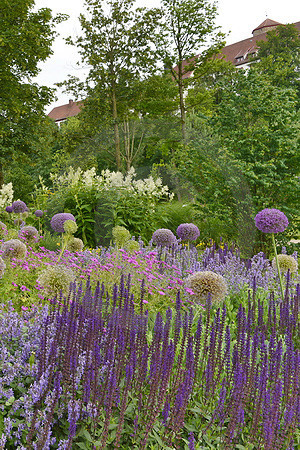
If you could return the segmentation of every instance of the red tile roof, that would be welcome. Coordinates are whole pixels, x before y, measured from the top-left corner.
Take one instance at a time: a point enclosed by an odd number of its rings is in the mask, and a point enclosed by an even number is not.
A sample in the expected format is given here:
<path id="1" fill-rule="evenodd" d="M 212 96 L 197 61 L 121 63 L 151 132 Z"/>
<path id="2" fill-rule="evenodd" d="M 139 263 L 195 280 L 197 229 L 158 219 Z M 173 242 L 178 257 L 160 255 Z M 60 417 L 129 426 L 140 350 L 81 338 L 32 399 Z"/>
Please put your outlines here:
<path id="1" fill-rule="evenodd" d="M 277 22 L 267 18 L 267 19 L 262 22 L 259 26 L 255 28 L 252 32 L 253 33 L 258 30 L 260 30 L 264 28 L 270 27 L 274 27 L 279 25 L 283 25 L 281 23 Z"/>
<path id="2" fill-rule="evenodd" d="M 56 122 L 59 122 L 66 119 L 70 117 L 76 116 L 80 111 L 82 106 L 82 101 L 76 102 L 72 100 L 69 100 L 69 103 L 64 105 L 59 106 L 52 109 L 51 111 L 48 115 L 48 117 L 52 119 Z"/>
<path id="3" fill-rule="evenodd" d="M 256 42 L 261 40 L 266 41 L 267 37 L 267 32 L 263 32 L 244 40 L 235 43 L 224 47 L 221 51 L 216 57 L 220 59 L 225 56 L 225 61 L 230 61 L 236 66 L 242 65 L 249 62 L 248 56 L 256 52 L 257 48 Z M 278 25 L 280 24 L 278 22 L 274 22 L 269 19 L 266 20 L 256 29 L 273 26 L 269 22 L 272 22 Z M 300 21 L 293 24 L 300 32 Z M 267 25 L 261 26 L 268 21 Z"/>

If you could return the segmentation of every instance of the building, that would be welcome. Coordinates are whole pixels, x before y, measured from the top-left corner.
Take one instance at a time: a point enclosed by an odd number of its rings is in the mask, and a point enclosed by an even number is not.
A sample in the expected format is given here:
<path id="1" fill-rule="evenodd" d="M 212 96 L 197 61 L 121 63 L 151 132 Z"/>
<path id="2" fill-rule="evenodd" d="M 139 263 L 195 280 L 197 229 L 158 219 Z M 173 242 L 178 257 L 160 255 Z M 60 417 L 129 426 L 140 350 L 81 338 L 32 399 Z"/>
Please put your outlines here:
<path id="1" fill-rule="evenodd" d="M 222 58 L 233 63 L 238 68 L 244 68 L 250 65 L 249 59 L 256 54 L 258 48 L 257 46 L 257 42 L 263 40 L 267 40 L 267 32 L 282 24 L 270 19 L 266 19 L 252 31 L 252 36 L 248 38 L 230 45 L 225 46 L 217 57 Z M 68 118 L 75 116 L 79 113 L 83 102 L 75 102 L 71 100 L 67 104 L 55 108 L 47 115 L 59 125 Z M 188 66 L 197 56 L 183 62 L 183 66 Z M 187 71 L 183 76 L 183 78 L 188 78 L 192 75 L 192 71 Z M 300 32 L 300 21 L 293 24 Z M 176 67 L 174 69 L 176 72 Z"/>
<path id="2" fill-rule="evenodd" d="M 49 114 L 48 113 L 48 117 L 54 120 L 58 125 L 58 126 L 69 118 L 75 116 L 79 113 L 82 106 L 82 102 L 76 102 L 72 100 L 69 100 L 69 103 L 53 108 Z"/>
<path id="3" fill-rule="evenodd" d="M 231 61 L 237 68 L 249 66 L 249 58 L 255 56 L 258 48 L 256 43 L 259 41 L 267 41 L 267 32 L 275 28 L 281 24 L 270 19 L 266 19 L 252 31 L 252 36 L 248 38 L 230 45 L 224 47 L 221 52 L 218 56 L 220 58 L 225 56 L 225 61 Z M 300 21 L 293 24 L 300 32 Z"/>

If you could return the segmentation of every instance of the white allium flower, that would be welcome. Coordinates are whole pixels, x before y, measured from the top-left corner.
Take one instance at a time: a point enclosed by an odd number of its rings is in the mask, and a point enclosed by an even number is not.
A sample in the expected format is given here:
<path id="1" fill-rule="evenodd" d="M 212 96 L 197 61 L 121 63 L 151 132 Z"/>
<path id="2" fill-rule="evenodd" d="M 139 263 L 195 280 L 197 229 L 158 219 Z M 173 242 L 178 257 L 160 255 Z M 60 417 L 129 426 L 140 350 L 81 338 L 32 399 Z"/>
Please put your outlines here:
<path id="1" fill-rule="evenodd" d="M 14 192 L 12 183 L 11 182 L 7 184 L 4 184 L 0 190 L 0 208 L 3 208 L 11 204 L 13 200 L 13 196 Z"/>

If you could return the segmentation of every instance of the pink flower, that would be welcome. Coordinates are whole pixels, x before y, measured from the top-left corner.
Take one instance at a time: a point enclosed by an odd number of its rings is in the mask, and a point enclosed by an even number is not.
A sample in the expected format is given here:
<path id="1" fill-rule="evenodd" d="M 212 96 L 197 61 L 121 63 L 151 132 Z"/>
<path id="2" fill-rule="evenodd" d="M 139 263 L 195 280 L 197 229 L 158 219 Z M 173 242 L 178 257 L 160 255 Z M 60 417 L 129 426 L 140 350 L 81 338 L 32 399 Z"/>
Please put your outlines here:
<path id="1" fill-rule="evenodd" d="M 28 307 L 24 306 L 23 306 L 20 308 L 24 311 L 27 311 L 28 309 Z"/>
<path id="2" fill-rule="evenodd" d="M 166 294 L 162 291 L 159 291 L 157 292 L 161 295 L 165 295 Z"/>

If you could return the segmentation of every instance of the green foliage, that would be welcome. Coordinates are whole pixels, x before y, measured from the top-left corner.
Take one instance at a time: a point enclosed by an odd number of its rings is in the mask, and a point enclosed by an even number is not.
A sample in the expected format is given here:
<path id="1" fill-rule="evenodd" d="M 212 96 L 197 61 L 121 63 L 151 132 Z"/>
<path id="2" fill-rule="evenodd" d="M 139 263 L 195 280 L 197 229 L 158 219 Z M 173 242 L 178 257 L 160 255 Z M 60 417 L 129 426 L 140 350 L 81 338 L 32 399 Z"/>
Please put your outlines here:
<path id="1" fill-rule="evenodd" d="M 61 15 L 53 17 L 49 8 L 43 8 L 34 12 L 34 0 L 2 0 L 0 7 L 0 94 L 1 102 L 0 125 L 0 186 L 3 182 L 3 171 L 14 153 L 28 153 L 31 147 L 32 135 L 36 135 L 36 130 L 40 125 L 45 105 L 49 102 L 53 94 L 52 90 L 44 86 L 40 87 L 30 81 L 39 71 L 38 62 L 46 60 L 51 53 L 51 46 L 55 36 L 54 26 L 66 18 Z"/>

